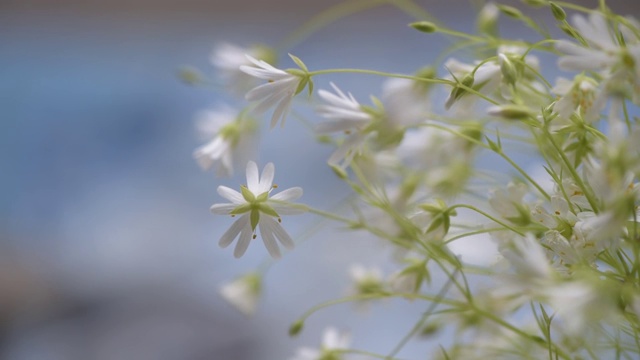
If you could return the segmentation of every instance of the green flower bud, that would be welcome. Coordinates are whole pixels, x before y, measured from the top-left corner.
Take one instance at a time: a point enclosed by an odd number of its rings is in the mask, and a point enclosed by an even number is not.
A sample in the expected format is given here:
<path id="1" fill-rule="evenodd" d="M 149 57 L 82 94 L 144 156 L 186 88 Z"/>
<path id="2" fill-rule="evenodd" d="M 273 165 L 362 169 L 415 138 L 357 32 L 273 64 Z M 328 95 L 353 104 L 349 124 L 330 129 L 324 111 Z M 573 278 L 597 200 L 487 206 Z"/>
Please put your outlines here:
<path id="1" fill-rule="evenodd" d="M 553 2 L 549 2 L 549 5 L 551 9 L 553 15 L 556 20 L 560 21 L 564 21 L 566 18 L 566 12 L 558 5 Z"/>
<path id="2" fill-rule="evenodd" d="M 499 59 L 500 66 L 501 72 L 506 83 L 510 85 L 515 85 L 518 76 L 516 68 L 512 61 L 506 55 L 502 53 L 498 55 Z"/>
<path id="3" fill-rule="evenodd" d="M 292 324 L 291 325 L 288 332 L 291 337 L 297 336 L 302 330 L 304 326 L 304 321 L 302 320 L 298 320 Z"/>
<path id="4" fill-rule="evenodd" d="M 547 4 L 547 0 L 522 0 L 522 2 L 530 6 L 537 7 L 539 7 Z"/>
<path id="5" fill-rule="evenodd" d="M 517 120 L 526 119 L 531 117 L 535 115 L 532 111 L 525 107 L 513 104 L 507 104 L 509 105 L 496 106 L 490 107 L 486 112 L 490 115 L 500 117 L 511 120 Z"/>
<path id="6" fill-rule="evenodd" d="M 179 78 L 185 83 L 189 85 L 195 85 L 199 84 L 203 82 L 203 76 L 199 70 L 193 67 L 189 66 L 185 66 L 179 69 L 178 74 Z"/>
<path id="7" fill-rule="evenodd" d="M 498 36 L 498 26 L 499 10 L 497 6 L 492 2 L 487 2 L 480 11 L 478 15 L 477 22 L 477 28 L 479 32 L 484 33 L 491 36 Z"/>
<path id="8" fill-rule="evenodd" d="M 498 5 L 499 10 L 506 15 L 510 17 L 515 18 L 517 19 L 522 17 L 523 16 L 522 12 L 518 9 L 517 8 L 505 5 Z"/>
<path id="9" fill-rule="evenodd" d="M 436 25 L 434 23 L 426 21 L 421 21 L 417 22 L 411 23 L 408 25 L 419 31 L 426 33 L 432 33 L 436 31 L 437 29 Z"/>

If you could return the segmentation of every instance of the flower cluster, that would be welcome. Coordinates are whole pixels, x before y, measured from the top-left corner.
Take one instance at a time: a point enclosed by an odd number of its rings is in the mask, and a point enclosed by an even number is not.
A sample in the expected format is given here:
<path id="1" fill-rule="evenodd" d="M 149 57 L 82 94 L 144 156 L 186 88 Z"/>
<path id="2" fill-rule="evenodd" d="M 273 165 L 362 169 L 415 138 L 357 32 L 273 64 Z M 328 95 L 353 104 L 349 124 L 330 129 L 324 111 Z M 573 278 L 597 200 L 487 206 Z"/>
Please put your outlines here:
<path id="1" fill-rule="evenodd" d="M 237 191 L 220 185 L 217 192 L 230 203 L 212 205 L 211 212 L 238 217 L 219 240 L 224 248 L 237 239 L 234 255 L 239 258 L 259 233 L 271 257 L 281 257 L 279 243 L 290 250 L 295 243 L 281 225 L 281 216 L 308 211 L 364 234 L 381 251 L 391 251 L 395 268 L 387 278 L 378 267 L 351 266 L 353 285 L 341 302 L 371 303 L 392 297 L 428 303 L 411 335 L 398 338 L 399 345 L 388 356 L 349 349 L 349 338 L 329 327 L 319 349 L 301 348 L 293 359 L 342 359 L 357 353 L 391 360 L 411 338 L 436 335 L 441 328 L 450 328 L 460 335 L 445 341 L 433 358 L 454 359 L 487 358 L 638 358 L 640 354 L 640 191 L 640 132 L 638 128 L 640 99 L 640 21 L 613 13 L 602 0 L 597 10 L 565 2 L 522 0 L 527 4 L 547 8 L 556 26 L 567 35 L 555 36 L 520 8 L 487 2 L 478 16 L 478 34 L 468 34 L 427 21 L 413 0 L 387 2 L 419 19 L 409 25 L 428 36 L 442 34 L 462 40 L 446 56 L 407 75 L 360 69 L 323 69 L 312 71 L 296 56 L 288 55 L 298 68 L 277 69 L 270 53 L 224 45 L 216 50 L 213 62 L 228 87 L 246 90 L 247 107 L 238 113 L 225 108 L 204 113 L 199 127 L 213 139 L 193 154 L 203 169 L 215 167 L 219 175 L 230 175 L 239 159 L 246 159 L 259 127 L 254 118 L 273 108 L 269 127 L 284 123 L 298 95 L 307 87 L 316 114 L 307 122 L 314 123 L 312 135 L 335 148 L 326 163 L 354 191 L 348 214 L 322 210 L 291 203 L 303 194 L 297 186 L 273 195 L 274 164 L 268 163 L 259 177 L 257 163 L 248 161 L 245 184 Z M 331 81 L 331 89 L 314 90 L 312 78 L 348 72 L 382 76 L 384 80 L 366 104 Z M 222 295 L 244 313 L 251 314 L 256 309 L 263 273 L 251 273 L 222 288 Z M 530 40 L 512 39 L 499 33 L 500 16 L 509 16 L 540 35 Z M 460 249 L 462 243 L 491 260 L 474 265 Z M 555 65 L 567 73 L 551 82 L 545 77 L 554 72 L 541 59 L 556 56 Z M 290 333 L 295 336 L 313 310 L 293 324 Z M 490 238 L 493 243 L 474 244 L 481 237 Z M 474 53 L 473 59 L 457 57 Z"/>

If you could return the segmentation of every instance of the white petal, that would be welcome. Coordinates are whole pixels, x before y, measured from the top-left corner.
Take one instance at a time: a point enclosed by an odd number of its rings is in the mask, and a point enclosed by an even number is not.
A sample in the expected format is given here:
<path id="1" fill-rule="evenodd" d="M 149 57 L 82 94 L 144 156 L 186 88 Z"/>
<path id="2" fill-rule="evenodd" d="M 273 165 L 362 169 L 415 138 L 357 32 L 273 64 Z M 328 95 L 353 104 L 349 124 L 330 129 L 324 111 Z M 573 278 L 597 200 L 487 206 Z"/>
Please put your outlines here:
<path id="1" fill-rule="evenodd" d="M 270 226 L 268 220 L 267 222 L 263 221 L 269 217 L 263 215 L 263 219 L 261 219 L 259 226 L 261 235 L 263 242 L 269 253 L 274 259 L 279 259 L 281 256 L 280 250 L 277 244 L 276 240 L 274 236 L 272 227 Z"/>
<path id="2" fill-rule="evenodd" d="M 250 191 L 256 195 L 261 194 L 258 192 L 259 188 L 259 175 L 258 168 L 257 164 L 253 161 L 248 161 L 246 168 L 246 174 L 247 186 Z"/>
<path id="3" fill-rule="evenodd" d="M 238 234 L 242 230 L 248 227 L 250 228 L 249 219 L 249 215 L 245 214 L 233 223 L 231 227 L 223 234 L 219 242 L 220 247 L 224 248 L 231 244 Z"/>
<path id="4" fill-rule="evenodd" d="M 272 196 L 271 195 L 271 199 L 281 201 L 291 201 L 295 200 L 299 198 L 303 195 L 303 189 L 300 187 L 294 187 L 292 188 L 286 189 L 279 193 Z"/>
<path id="5" fill-rule="evenodd" d="M 228 204 L 215 204 L 211 206 L 210 211 L 215 214 L 225 215 L 230 213 L 231 211 L 237 207 L 237 204 L 232 204 L 226 203 Z"/>
<path id="6" fill-rule="evenodd" d="M 257 195 L 261 194 L 270 190 L 272 186 L 275 172 L 275 168 L 274 164 L 270 162 L 270 163 L 266 164 L 262 172 L 261 177 L 259 183 Z"/>
<path id="7" fill-rule="evenodd" d="M 295 90 L 296 89 L 291 89 L 283 99 L 279 103 L 273 113 L 270 124 L 270 128 L 274 128 L 277 122 L 281 120 L 281 127 L 284 127 L 286 115 L 287 115 L 291 106 Z"/>
<path id="8" fill-rule="evenodd" d="M 246 202 L 240 193 L 237 191 L 225 186 L 218 186 L 217 191 L 219 195 L 225 198 L 235 204 L 241 204 Z"/>
<path id="9" fill-rule="evenodd" d="M 246 251 L 248 247 L 250 242 L 252 239 L 253 231 L 248 220 L 249 220 L 249 215 L 247 214 L 242 216 L 247 218 L 247 226 L 243 227 L 238 241 L 234 250 L 234 257 L 238 258 L 242 256 Z"/>
<path id="10" fill-rule="evenodd" d="M 293 249 L 295 245 L 293 240 L 280 224 L 279 222 L 268 216 L 264 216 L 264 219 L 261 218 L 261 226 L 267 226 L 268 228 L 264 230 L 270 230 L 277 238 L 284 247 L 288 249 Z"/>

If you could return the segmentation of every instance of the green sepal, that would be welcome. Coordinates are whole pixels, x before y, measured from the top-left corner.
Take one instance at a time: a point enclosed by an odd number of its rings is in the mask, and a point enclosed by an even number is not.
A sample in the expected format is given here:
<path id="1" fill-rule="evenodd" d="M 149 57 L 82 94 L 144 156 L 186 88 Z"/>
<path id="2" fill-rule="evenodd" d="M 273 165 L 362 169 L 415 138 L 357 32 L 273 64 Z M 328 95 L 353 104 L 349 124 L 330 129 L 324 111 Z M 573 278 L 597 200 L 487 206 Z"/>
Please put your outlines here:
<path id="1" fill-rule="evenodd" d="M 246 203 L 241 205 L 240 205 L 233 209 L 229 214 L 232 215 L 237 215 L 248 212 L 249 211 L 252 209 L 252 205 L 248 203 Z"/>
<path id="2" fill-rule="evenodd" d="M 263 202 L 267 200 L 269 195 L 269 192 L 265 192 L 261 194 L 255 199 L 259 202 Z"/>
<path id="3" fill-rule="evenodd" d="M 305 75 L 306 76 L 302 77 L 296 89 L 295 94 L 296 95 L 303 91 L 309 81 L 309 77 Z"/>
<path id="4" fill-rule="evenodd" d="M 242 185 L 241 188 L 241 193 L 244 199 L 248 202 L 253 202 L 256 200 L 255 196 L 246 186 Z"/>
<path id="5" fill-rule="evenodd" d="M 307 67 L 301 59 L 289 53 L 288 55 L 301 69 L 305 71 L 305 73 L 308 73 L 308 69 Z"/>
<path id="6" fill-rule="evenodd" d="M 260 211 L 257 209 L 253 209 L 251 210 L 250 219 L 251 225 L 254 232 L 259 222 L 260 215 Z"/>
<path id="7" fill-rule="evenodd" d="M 258 210 L 268 215 L 276 217 L 279 217 L 279 214 L 270 206 L 264 203 L 260 203 L 258 206 Z"/>
<path id="8" fill-rule="evenodd" d="M 314 84 L 310 76 L 308 79 L 308 96 L 311 97 L 312 97 L 314 88 Z"/>

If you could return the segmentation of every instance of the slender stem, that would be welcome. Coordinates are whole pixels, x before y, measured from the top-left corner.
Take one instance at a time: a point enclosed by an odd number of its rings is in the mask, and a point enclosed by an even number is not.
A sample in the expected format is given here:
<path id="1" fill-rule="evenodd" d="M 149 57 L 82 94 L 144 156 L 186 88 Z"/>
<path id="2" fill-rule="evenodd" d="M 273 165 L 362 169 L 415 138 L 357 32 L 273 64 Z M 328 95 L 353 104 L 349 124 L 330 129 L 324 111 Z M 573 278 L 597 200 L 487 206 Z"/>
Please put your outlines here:
<path id="1" fill-rule="evenodd" d="M 565 164 L 572 177 L 576 183 L 583 191 L 591 207 L 593 212 L 597 214 L 598 210 L 595 199 L 577 172 L 575 168 L 574 168 L 564 152 L 558 145 L 549 131 L 547 126 L 545 126 L 544 129 L 546 135 L 552 145 Z"/>
<path id="2" fill-rule="evenodd" d="M 430 303 L 430 304 L 426 311 L 416 324 L 413 327 L 401 340 L 391 352 L 387 356 L 384 360 L 391 360 L 421 328 L 428 318 L 428 317 L 432 315 L 436 308 L 439 302 L 435 301 Z M 439 298 L 443 298 L 448 291 L 452 284 L 456 274 L 454 273 L 452 277 L 446 282 L 436 296 Z"/>
<path id="3" fill-rule="evenodd" d="M 281 42 L 278 48 L 283 49 L 290 48 L 300 43 L 311 35 L 319 30 L 340 19 L 351 15 L 360 12 L 386 4 L 390 0 L 356 0 L 341 3 L 331 7 L 321 12 L 310 19 L 293 31 Z"/>
<path id="4" fill-rule="evenodd" d="M 459 204 L 449 207 L 449 211 L 457 208 L 466 208 L 474 211 L 501 225 L 510 230 L 522 236 L 525 236 L 525 234 L 509 225 L 499 220 L 487 213 L 479 209 L 474 206 L 465 204 Z"/>

